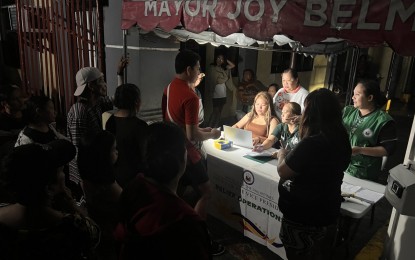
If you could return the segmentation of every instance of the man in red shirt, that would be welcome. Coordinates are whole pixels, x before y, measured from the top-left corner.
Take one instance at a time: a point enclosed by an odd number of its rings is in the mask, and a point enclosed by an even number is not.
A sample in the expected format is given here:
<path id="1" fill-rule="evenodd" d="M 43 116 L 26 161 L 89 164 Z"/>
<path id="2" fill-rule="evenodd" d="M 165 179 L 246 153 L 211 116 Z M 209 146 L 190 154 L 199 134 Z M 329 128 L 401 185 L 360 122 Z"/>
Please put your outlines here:
<path id="1" fill-rule="evenodd" d="M 176 77 L 164 91 L 162 102 L 163 116 L 165 121 L 169 121 L 174 123 L 181 127 L 185 132 L 187 137 L 187 145 L 186 143 L 188 161 L 184 175 L 181 180 L 182 184 L 189 184 L 193 186 L 200 196 L 194 208 L 197 213 L 205 220 L 207 216 L 207 203 L 211 196 L 212 190 L 203 159 L 196 143 L 212 138 L 220 138 L 220 131 L 216 129 L 199 127 L 199 98 L 191 88 L 192 85 L 196 83 L 200 73 L 200 56 L 189 50 L 181 50 L 176 57 L 175 62 Z"/>

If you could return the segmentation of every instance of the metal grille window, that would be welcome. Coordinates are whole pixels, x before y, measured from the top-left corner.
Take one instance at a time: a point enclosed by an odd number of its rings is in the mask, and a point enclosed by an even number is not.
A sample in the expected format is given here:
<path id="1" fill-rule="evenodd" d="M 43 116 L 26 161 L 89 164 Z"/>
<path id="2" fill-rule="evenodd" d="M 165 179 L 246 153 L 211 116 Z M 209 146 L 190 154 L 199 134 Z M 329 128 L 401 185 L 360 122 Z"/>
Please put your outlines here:
<path id="1" fill-rule="evenodd" d="M 28 93 L 38 94 L 43 92 L 54 100 L 56 109 L 64 115 L 74 102 L 73 94 L 76 87 L 75 74 L 80 68 L 88 66 L 95 67 L 105 71 L 103 50 L 102 7 L 99 0 L 17 0 L 16 4 L 21 66 L 23 86 Z"/>

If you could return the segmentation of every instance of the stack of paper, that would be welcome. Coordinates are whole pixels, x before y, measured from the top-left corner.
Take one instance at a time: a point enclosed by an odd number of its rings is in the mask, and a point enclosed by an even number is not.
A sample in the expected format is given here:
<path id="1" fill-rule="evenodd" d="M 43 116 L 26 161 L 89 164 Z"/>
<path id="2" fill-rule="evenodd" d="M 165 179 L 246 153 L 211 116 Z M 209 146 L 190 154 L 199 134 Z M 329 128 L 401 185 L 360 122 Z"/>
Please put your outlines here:
<path id="1" fill-rule="evenodd" d="M 369 203 L 375 203 L 381 199 L 384 195 L 380 193 L 354 185 L 344 182 L 343 182 L 341 186 L 341 188 L 342 194 L 346 194 L 344 196 L 356 198 Z"/>

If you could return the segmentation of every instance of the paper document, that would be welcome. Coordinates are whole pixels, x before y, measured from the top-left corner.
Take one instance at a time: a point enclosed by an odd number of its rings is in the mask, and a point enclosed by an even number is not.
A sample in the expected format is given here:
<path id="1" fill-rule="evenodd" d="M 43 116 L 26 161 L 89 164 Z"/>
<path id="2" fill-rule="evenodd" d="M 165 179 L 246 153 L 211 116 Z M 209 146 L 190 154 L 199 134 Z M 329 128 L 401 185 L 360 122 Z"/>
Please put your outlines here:
<path id="1" fill-rule="evenodd" d="M 384 195 L 383 193 L 380 193 L 354 185 L 344 182 L 343 182 L 341 186 L 341 188 L 342 196 L 347 197 L 351 197 L 359 199 L 368 203 L 375 203 L 381 199 Z"/>
<path id="2" fill-rule="evenodd" d="M 247 155 L 253 157 L 271 157 L 274 152 L 278 152 L 278 149 L 272 148 L 259 152 L 253 151 L 248 152 Z"/>
<path id="3" fill-rule="evenodd" d="M 252 152 L 249 152 L 246 154 L 252 157 L 258 157 L 262 156 L 264 157 L 268 157 L 272 156 L 272 153 L 268 151 L 264 151 L 260 152 L 250 151 Z"/>
<path id="4" fill-rule="evenodd" d="M 351 194 L 355 193 L 362 188 L 359 186 L 354 185 L 344 182 L 343 182 L 341 186 L 341 189 L 342 193 Z"/>
<path id="5" fill-rule="evenodd" d="M 355 197 L 357 198 L 361 198 L 372 202 L 375 203 L 381 199 L 384 195 L 384 194 L 376 192 L 371 190 L 365 189 L 361 189 L 355 193 Z"/>

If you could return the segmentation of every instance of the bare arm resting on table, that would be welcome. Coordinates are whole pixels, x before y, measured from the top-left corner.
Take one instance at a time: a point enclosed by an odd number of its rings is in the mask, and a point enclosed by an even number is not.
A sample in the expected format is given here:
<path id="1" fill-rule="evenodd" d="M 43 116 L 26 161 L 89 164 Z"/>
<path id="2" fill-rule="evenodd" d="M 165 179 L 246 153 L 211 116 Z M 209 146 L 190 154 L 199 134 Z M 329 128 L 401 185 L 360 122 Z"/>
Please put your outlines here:
<path id="1" fill-rule="evenodd" d="M 259 152 L 266 150 L 272 147 L 277 140 L 277 139 L 274 135 L 270 134 L 267 139 L 264 140 L 261 145 L 254 146 L 253 150 Z"/>

